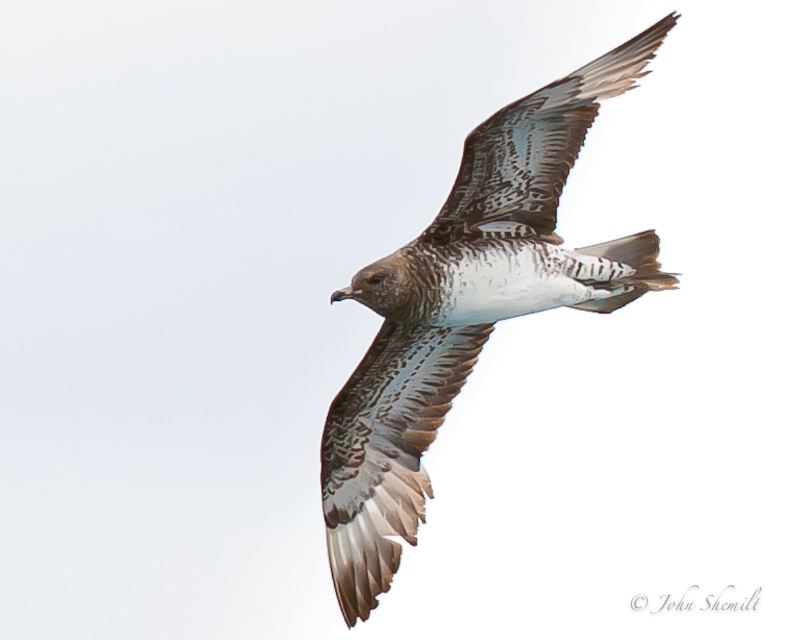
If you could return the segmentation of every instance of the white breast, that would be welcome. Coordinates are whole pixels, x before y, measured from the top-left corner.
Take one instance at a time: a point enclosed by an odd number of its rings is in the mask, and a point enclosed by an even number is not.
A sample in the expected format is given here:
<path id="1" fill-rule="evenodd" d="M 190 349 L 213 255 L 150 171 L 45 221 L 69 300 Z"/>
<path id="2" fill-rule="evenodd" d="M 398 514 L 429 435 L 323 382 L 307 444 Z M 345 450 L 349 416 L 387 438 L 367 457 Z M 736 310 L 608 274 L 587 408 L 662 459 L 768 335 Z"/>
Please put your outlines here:
<path id="1" fill-rule="evenodd" d="M 488 241 L 473 250 L 464 250 L 463 255 L 448 266 L 449 295 L 436 323 L 442 325 L 460 325 L 492 322 L 585 301 L 593 295 L 591 289 L 564 274 L 564 267 L 570 253 L 555 246 L 523 241 Z"/>

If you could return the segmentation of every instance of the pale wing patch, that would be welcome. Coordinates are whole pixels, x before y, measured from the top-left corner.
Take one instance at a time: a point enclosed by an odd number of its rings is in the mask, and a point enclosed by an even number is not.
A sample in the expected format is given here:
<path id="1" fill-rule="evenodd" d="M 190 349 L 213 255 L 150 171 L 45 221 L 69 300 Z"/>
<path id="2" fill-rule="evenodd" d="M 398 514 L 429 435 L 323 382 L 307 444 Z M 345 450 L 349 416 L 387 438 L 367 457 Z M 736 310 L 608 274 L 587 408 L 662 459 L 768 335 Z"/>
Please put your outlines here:
<path id="1" fill-rule="evenodd" d="M 535 229 L 527 225 L 523 224 L 506 221 L 498 221 L 494 222 L 488 222 L 477 226 L 484 238 L 498 238 L 503 239 L 533 236 L 537 235 Z"/>
<path id="2" fill-rule="evenodd" d="M 424 471 L 412 472 L 396 464 L 391 464 L 388 472 L 352 521 L 326 530 L 329 559 L 335 588 L 342 612 L 348 625 L 352 627 L 360 617 L 364 621 L 378 604 L 376 596 L 389 590 L 393 576 L 400 566 L 401 544 L 389 538 L 399 536 L 412 545 L 416 545 L 416 534 L 419 520 L 424 522 L 424 494 L 432 498 L 429 481 Z"/>

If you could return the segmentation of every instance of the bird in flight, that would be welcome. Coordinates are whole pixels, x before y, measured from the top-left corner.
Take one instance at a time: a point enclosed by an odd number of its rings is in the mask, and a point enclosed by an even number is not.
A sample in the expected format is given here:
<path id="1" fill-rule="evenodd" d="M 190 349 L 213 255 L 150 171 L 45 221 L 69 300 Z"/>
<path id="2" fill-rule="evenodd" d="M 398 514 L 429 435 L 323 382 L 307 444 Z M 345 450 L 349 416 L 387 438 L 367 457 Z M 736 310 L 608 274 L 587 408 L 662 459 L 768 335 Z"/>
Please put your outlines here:
<path id="1" fill-rule="evenodd" d="M 567 76 L 501 109 L 471 132 L 465 142 L 461 166 L 452 190 L 436 219 L 418 238 L 356 273 L 349 286 L 332 293 L 331 302 L 352 298 L 386 319 L 362 361 L 331 404 L 322 439 L 321 482 L 329 562 L 340 609 L 349 628 L 378 606 L 377 595 L 388 591 L 402 554 L 398 537 L 415 546 L 418 524 L 424 521 L 425 499 L 432 497 L 431 483 L 419 460 L 436 437 L 436 433 L 497 321 L 564 306 L 592 312 L 610 313 L 649 292 L 676 288 L 676 276 L 660 271 L 658 237 L 653 230 L 579 249 L 565 250 L 555 230 L 557 205 L 566 180 L 602 101 L 632 89 L 679 16 L 674 12 L 632 39 Z"/>

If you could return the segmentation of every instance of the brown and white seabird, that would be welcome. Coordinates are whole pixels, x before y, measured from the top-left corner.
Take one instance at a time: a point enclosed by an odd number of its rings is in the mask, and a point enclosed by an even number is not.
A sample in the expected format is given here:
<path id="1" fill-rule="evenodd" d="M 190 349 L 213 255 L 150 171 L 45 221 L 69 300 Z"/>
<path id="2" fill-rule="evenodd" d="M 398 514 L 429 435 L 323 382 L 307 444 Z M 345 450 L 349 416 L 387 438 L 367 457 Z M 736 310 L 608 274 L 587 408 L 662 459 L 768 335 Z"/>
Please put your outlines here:
<path id="1" fill-rule="evenodd" d="M 432 496 L 430 481 L 420 462 L 497 321 L 563 306 L 600 313 L 611 313 L 650 291 L 673 289 L 678 283 L 674 275 L 660 271 L 658 237 L 653 230 L 579 249 L 566 250 L 555 231 L 557 206 L 565 181 L 599 108 L 599 101 L 635 88 L 635 81 L 648 73 L 644 69 L 679 16 L 674 12 L 622 45 L 571 74 L 503 108 L 479 126 L 466 139 L 461 166 L 454 187 L 438 216 L 418 238 L 358 272 L 349 286 L 333 293 L 331 301 L 354 299 L 386 318 L 367 354 L 330 406 L 322 441 L 322 497 L 331 572 L 340 608 L 348 626 L 368 618 L 380 594 L 387 591 L 400 562 L 401 545 L 390 537 L 400 537 L 414 546 L 419 522 L 424 520 L 425 499 Z"/>

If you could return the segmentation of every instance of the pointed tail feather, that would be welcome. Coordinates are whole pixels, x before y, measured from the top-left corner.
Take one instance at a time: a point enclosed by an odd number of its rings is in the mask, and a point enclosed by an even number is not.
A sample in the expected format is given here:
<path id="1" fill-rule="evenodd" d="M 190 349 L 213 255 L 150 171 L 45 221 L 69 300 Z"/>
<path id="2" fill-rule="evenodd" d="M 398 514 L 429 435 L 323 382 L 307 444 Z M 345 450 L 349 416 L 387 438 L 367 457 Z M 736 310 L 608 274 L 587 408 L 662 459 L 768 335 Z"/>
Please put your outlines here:
<path id="1" fill-rule="evenodd" d="M 677 288 L 678 281 L 677 274 L 662 272 L 658 261 L 659 249 L 659 238 L 653 229 L 615 240 L 577 249 L 578 253 L 609 259 L 636 268 L 635 274 L 604 284 L 603 288 L 608 288 L 621 291 L 607 298 L 587 301 L 571 307 L 576 309 L 600 313 L 609 313 L 624 306 L 637 299 L 649 291 L 659 291 Z"/>

